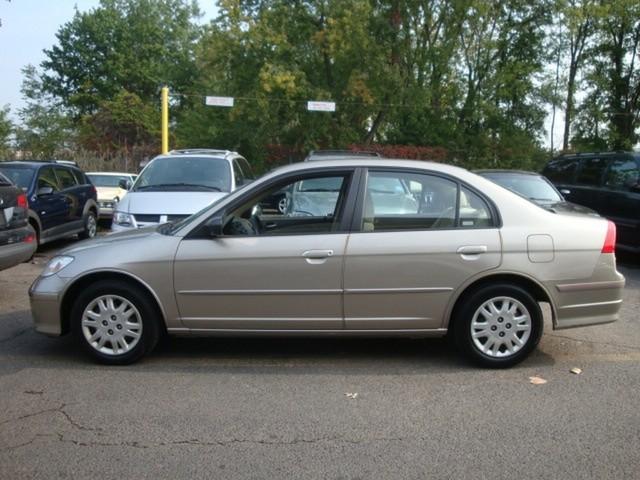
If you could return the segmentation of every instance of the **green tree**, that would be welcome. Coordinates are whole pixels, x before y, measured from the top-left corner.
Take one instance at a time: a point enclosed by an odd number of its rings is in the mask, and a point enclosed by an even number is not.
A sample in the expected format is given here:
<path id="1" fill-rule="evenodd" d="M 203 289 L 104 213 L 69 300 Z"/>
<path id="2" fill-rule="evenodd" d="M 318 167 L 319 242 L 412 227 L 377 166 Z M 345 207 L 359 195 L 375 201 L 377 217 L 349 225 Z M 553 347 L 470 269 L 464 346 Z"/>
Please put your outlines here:
<path id="1" fill-rule="evenodd" d="M 26 105 L 17 112 L 21 123 L 16 129 L 16 146 L 27 157 L 41 159 L 53 158 L 57 155 L 62 155 L 72 147 L 74 132 L 71 121 L 58 101 L 44 90 L 39 72 L 34 66 L 29 65 L 22 69 L 24 77 L 21 90 Z"/>
<path id="2" fill-rule="evenodd" d="M 13 134 L 14 129 L 14 125 L 9 116 L 10 114 L 10 110 L 8 105 L 6 105 L 2 108 L 0 108 L 0 156 L 5 157 L 7 156 L 11 149 L 11 138 Z"/>
<path id="3" fill-rule="evenodd" d="M 199 36 L 200 29 L 194 21 L 200 14 L 195 0 L 101 0 L 98 7 L 87 12 L 76 11 L 73 19 L 61 27 L 56 34 L 57 42 L 51 49 L 45 50 L 46 59 L 42 62 L 44 90 L 61 100 L 64 106 L 77 117 L 96 112 L 101 103 L 112 98 L 122 90 L 133 92 L 145 103 L 157 103 L 159 88 L 165 84 L 178 91 L 188 91 L 192 84 L 194 71 L 194 46 Z"/>

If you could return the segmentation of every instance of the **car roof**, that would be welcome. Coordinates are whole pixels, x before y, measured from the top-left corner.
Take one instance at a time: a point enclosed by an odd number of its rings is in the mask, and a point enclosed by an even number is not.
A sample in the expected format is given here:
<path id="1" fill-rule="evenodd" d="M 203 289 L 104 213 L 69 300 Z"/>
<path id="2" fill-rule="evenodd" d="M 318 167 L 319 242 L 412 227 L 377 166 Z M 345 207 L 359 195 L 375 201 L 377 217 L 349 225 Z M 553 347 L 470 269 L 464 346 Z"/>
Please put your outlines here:
<path id="1" fill-rule="evenodd" d="M 19 161 L 0 162 L 0 166 L 5 165 L 16 166 L 21 168 L 25 168 L 29 167 L 33 168 L 37 168 L 45 166 L 57 166 L 79 168 L 76 163 L 68 163 L 71 161 L 47 160 L 31 160 L 25 161 L 21 160 Z"/>
<path id="2" fill-rule="evenodd" d="M 577 159 L 595 157 L 609 157 L 619 155 L 627 156 L 631 156 L 637 159 L 640 159 L 640 152 L 632 151 L 612 151 L 608 152 L 590 152 L 568 153 L 558 155 L 552 160 L 560 160 Z"/>
<path id="3" fill-rule="evenodd" d="M 462 175 L 473 175 L 472 173 L 463 168 L 447 164 L 431 161 L 412 160 L 377 157 L 353 157 L 346 156 L 342 157 L 335 157 L 325 160 L 319 160 L 311 162 L 299 162 L 276 168 L 270 173 L 285 173 L 293 171 L 302 171 L 334 167 L 391 168 L 397 168 L 418 169 L 432 171 L 459 176 Z"/>
<path id="4" fill-rule="evenodd" d="M 527 175 L 536 176 L 543 176 L 539 173 L 530 171 L 521 170 L 503 169 L 479 169 L 471 171 L 479 175 L 494 173 L 509 174 Z"/>
<path id="5" fill-rule="evenodd" d="M 381 156 L 379 153 L 372 151 L 329 150 L 318 150 L 314 151 L 310 151 L 304 161 L 316 161 L 329 158 L 360 158 L 364 157 L 371 158 L 380 158 Z"/>

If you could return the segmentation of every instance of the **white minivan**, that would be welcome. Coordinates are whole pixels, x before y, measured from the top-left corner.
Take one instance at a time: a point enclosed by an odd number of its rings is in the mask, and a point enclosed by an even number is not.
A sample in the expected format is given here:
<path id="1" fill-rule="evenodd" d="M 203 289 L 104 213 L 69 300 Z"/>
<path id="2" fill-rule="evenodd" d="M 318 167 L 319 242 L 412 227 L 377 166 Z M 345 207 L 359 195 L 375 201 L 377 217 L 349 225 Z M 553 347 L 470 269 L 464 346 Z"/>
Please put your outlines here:
<path id="1" fill-rule="evenodd" d="M 111 228 L 114 232 L 144 227 L 183 219 L 225 196 L 241 186 L 252 181 L 254 176 L 247 160 L 237 153 L 224 150 L 196 149 L 175 150 L 163 155 L 157 156 L 146 165 L 127 194 L 117 205 Z"/>

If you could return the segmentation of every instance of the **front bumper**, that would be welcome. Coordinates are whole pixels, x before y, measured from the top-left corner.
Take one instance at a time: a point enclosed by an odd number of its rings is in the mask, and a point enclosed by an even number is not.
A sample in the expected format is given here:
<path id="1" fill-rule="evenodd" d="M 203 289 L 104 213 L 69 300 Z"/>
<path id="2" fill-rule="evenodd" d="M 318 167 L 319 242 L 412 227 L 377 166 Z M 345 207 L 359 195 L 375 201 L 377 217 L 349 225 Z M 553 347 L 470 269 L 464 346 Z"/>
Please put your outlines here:
<path id="1" fill-rule="evenodd" d="M 22 228 L 0 232 L 0 271 L 12 267 L 21 263 L 32 257 L 37 248 L 37 243 L 35 239 L 35 233 L 30 225 Z"/>
<path id="2" fill-rule="evenodd" d="M 98 200 L 99 214 L 99 218 L 104 219 L 108 218 L 111 219 L 116 208 L 118 204 L 114 201 L 110 201 Z"/>
<path id="3" fill-rule="evenodd" d="M 63 332 L 61 313 L 61 305 L 62 293 L 67 283 L 71 279 L 64 279 L 55 275 L 48 277 L 38 277 L 31 286 L 29 290 L 29 296 L 32 315 L 37 332 L 52 336 L 59 336 L 67 332 Z"/>

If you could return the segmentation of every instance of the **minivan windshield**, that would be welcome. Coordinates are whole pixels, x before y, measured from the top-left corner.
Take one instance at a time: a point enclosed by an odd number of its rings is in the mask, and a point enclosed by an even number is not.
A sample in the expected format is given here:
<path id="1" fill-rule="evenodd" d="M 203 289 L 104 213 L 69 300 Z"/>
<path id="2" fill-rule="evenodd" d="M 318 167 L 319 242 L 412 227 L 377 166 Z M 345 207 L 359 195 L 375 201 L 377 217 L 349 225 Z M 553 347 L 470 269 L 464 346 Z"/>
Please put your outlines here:
<path id="1" fill-rule="evenodd" d="M 536 175 L 512 173 L 492 172 L 488 173 L 482 173 L 483 176 L 506 188 L 515 192 L 533 201 L 539 202 L 550 203 L 561 202 L 563 199 L 553 186 L 543 177 Z"/>
<path id="2" fill-rule="evenodd" d="M 11 182 L 19 187 L 24 190 L 28 189 L 31 183 L 34 173 L 34 169 L 29 167 L 16 166 L 12 165 L 7 165 L 7 166 L 0 164 L 0 170 Z"/>
<path id="3" fill-rule="evenodd" d="M 223 159 L 217 158 L 190 156 L 176 156 L 156 158 L 142 171 L 131 191 L 212 191 L 227 192 L 231 191 L 231 168 L 229 162 Z"/>

